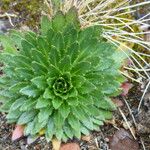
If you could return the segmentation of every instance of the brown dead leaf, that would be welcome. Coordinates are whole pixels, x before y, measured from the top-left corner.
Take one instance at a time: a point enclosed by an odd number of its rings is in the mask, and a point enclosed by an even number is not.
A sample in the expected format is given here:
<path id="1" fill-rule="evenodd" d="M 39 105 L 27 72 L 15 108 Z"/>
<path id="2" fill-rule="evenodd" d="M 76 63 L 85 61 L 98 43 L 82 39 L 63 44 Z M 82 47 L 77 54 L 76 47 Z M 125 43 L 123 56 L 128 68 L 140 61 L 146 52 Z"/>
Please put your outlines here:
<path id="1" fill-rule="evenodd" d="M 110 149 L 113 150 L 139 150 L 139 146 L 138 142 L 134 140 L 130 133 L 123 129 L 119 129 L 121 130 L 116 131 L 112 138 L 110 138 Z"/>
<path id="2" fill-rule="evenodd" d="M 133 84 L 126 82 L 122 84 L 121 87 L 123 90 L 122 94 L 120 95 L 125 96 L 126 96 L 131 88 L 133 87 Z"/>
<path id="3" fill-rule="evenodd" d="M 89 142 L 91 139 L 91 135 L 86 135 L 88 136 L 83 136 L 80 138 L 84 141 L 85 141 Z"/>
<path id="4" fill-rule="evenodd" d="M 120 100 L 116 98 L 115 98 L 111 100 L 113 101 L 113 102 L 117 107 L 121 107 L 124 106 L 124 103 Z"/>

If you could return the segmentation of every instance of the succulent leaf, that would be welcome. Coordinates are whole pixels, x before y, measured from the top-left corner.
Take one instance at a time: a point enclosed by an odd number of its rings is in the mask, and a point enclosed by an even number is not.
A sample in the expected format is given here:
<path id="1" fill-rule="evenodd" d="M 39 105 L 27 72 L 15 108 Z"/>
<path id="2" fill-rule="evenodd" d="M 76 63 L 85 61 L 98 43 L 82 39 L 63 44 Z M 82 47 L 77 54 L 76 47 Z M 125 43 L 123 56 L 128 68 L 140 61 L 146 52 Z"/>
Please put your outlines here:
<path id="1" fill-rule="evenodd" d="M 15 122 L 15 123 L 25 125 L 25 135 L 37 135 L 41 130 L 45 131 L 46 140 L 48 141 L 55 137 L 64 141 L 67 139 L 75 137 L 80 138 L 81 134 L 89 134 L 90 130 L 99 130 L 99 125 L 103 125 L 104 120 L 112 118 L 112 111 L 116 109 L 110 98 L 120 92 L 120 86 L 124 79 L 120 73 L 119 70 L 125 57 L 125 55 L 117 49 L 118 48 L 102 38 L 102 28 L 98 26 L 89 27 L 81 30 L 76 9 L 73 7 L 65 15 L 59 10 L 51 20 L 45 16 L 41 19 L 41 28 L 40 33 L 36 33 L 29 31 L 22 33 L 18 31 L 11 31 L 9 36 L 0 36 L 0 40 L 4 49 L 0 54 L 1 59 L 3 74 L 0 78 L 0 95 L 3 99 L 4 103 L 0 110 L 8 112 L 7 118 L 10 123 Z"/>

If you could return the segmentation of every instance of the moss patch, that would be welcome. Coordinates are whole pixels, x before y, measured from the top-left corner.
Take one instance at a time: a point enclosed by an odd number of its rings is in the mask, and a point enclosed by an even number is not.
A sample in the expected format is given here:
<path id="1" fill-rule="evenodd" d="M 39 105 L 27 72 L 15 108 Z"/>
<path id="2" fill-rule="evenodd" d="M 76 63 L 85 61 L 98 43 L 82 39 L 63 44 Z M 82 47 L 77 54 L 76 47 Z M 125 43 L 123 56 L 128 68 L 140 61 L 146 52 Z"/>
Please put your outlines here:
<path id="1" fill-rule="evenodd" d="M 36 24 L 37 26 L 40 18 L 40 16 L 42 7 L 41 7 L 43 4 L 43 0 L 20 0 L 22 1 L 18 0 L 13 1 L 11 0 L 2 0 L 1 3 L 1 10 L 4 12 L 10 12 L 16 14 L 17 14 L 18 18 L 17 19 L 19 23 L 19 25 L 24 24 L 33 28 L 35 28 Z"/>

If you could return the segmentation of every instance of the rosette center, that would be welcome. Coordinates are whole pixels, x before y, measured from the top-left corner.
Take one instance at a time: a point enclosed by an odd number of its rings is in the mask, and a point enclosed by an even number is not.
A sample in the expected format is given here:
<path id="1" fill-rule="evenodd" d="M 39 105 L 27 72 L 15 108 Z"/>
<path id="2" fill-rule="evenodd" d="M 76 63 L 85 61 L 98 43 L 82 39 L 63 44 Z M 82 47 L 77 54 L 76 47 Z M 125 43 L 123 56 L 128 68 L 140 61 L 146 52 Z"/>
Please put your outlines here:
<path id="1" fill-rule="evenodd" d="M 62 77 L 58 77 L 60 78 L 56 79 L 53 86 L 55 90 L 58 94 L 66 94 L 70 89 L 70 85 L 68 81 L 64 78 Z"/>

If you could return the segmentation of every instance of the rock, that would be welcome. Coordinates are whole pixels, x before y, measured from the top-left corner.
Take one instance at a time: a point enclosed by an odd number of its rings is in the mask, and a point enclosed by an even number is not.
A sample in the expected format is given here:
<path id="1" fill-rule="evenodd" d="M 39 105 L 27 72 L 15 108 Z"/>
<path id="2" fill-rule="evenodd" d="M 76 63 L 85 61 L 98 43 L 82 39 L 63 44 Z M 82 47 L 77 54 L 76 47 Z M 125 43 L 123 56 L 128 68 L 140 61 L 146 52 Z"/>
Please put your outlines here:
<path id="1" fill-rule="evenodd" d="M 3 21 L 1 19 L 0 22 L 0 33 L 3 33 L 5 29 L 5 25 Z"/>
<path id="2" fill-rule="evenodd" d="M 0 34 L 3 33 L 7 32 L 8 30 L 12 28 L 12 25 L 11 27 L 10 23 L 8 19 L 6 20 L 0 19 Z"/>
<path id="3" fill-rule="evenodd" d="M 38 136 L 28 136 L 27 139 L 27 143 L 28 145 L 32 144 L 37 141 L 37 139 L 40 137 Z"/>
<path id="4" fill-rule="evenodd" d="M 18 140 L 19 139 L 24 136 L 24 126 L 20 125 L 16 125 L 15 129 L 12 134 L 12 141 Z"/>
<path id="5" fill-rule="evenodd" d="M 80 148 L 78 144 L 76 143 L 68 143 L 66 144 L 62 144 L 60 148 L 60 150 L 80 150 Z"/>
<path id="6" fill-rule="evenodd" d="M 110 138 L 110 149 L 113 150 L 139 150 L 139 146 L 138 142 L 134 140 L 132 136 L 125 130 L 123 129 L 119 129 L 121 130 L 116 131 L 112 138 Z"/>

